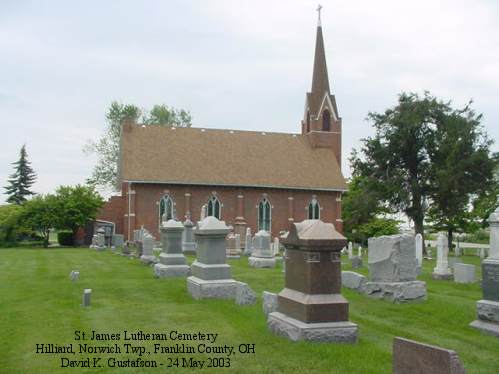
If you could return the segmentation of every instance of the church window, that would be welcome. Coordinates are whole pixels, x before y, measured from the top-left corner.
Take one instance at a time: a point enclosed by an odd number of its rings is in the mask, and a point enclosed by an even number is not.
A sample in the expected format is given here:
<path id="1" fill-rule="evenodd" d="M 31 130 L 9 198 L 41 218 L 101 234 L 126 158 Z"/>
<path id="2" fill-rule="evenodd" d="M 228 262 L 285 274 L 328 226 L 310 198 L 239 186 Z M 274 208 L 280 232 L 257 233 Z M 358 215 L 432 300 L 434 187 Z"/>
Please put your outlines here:
<path id="1" fill-rule="evenodd" d="M 328 110 L 324 110 L 323 115 L 323 123 L 322 130 L 325 131 L 330 131 L 330 121 L 331 121 L 330 117 L 330 113 Z"/>
<path id="2" fill-rule="evenodd" d="M 219 200 L 216 196 L 212 196 L 208 202 L 207 207 L 207 216 L 213 216 L 218 219 L 222 218 L 221 217 L 221 205 Z"/>
<path id="3" fill-rule="evenodd" d="M 320 219 L 320 206 L 316 198 L 313 198 L 310 202 L 308 208 L 308 218 L 311 219 Z"/>
<path id="4" fill-rule="evenodd" d="M 258 206 L 258 230 L 261 230 L 270 231 L 271 221 L 271 206 L 269 201 L 267 198 L 263 198 L 260 202 Z"/>
<path id="5" fill-rule="evenodd" d="M 171 196 L 169 195 L 164 195 L 160 201 L 159 208 L 159 221 L 161 225 L 163 215 L 166 214 L 165 218 L 166 220 L 175 219 L 175 213 L 174 202 Z"/>

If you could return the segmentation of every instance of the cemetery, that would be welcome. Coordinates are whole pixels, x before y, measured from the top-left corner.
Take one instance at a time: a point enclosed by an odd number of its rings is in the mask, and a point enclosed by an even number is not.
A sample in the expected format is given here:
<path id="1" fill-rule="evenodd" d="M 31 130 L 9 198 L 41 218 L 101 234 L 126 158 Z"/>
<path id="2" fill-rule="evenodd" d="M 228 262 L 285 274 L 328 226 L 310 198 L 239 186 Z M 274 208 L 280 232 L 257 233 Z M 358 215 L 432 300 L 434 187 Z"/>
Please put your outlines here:
<path id="1" fill-rule="evenodd" d="M 38 176 L 32 167 L 24 144 L 4 187 L 5 203 L 0 204 L 0 373 L 7 373 L 142 373 L 186 372 L 283 373 L 361 373 L 428 374 L 499 373 L 499 157 L 471 100 L 463 107 L 429 93 L 401 92 L 392 106 L 365 110 L 370 128 L 351 149 L 346 170 L 342 136 L 353 131 L 352 117 L 346 112 L 344 125 L 329 78 L 326 56 L 330 53 L 323 37 L 322 5 L 317 5 L 311 89 L 305 93 L 305 106 L 295 132 L 193 127 L 190 112 L 163 104 L 147 109 L 114 100 L 105 115 L 106 129 L 101 140 L 89 139 L 84 152 L 97 157 L 93 170 L 81 185 L 60 185 L 45 193 L 34 191 Z M 223 55 L 223 82 L 236 61 Z M 367 72 L 348 72 L 345 65 L 332 60 L 350 80 Z M 193 70 L 207 71 L 193 68 L 180 75 L 188 87 Z M 349 81 L 333 87 L 340 91 L 355 90 Z M 53 175 L 45 170 L 39 181 L 44 184 Z M 228 100 L 215 92 L 206 98 Z M 234 74 L 251 82 L 252 75 Z M 228 118 L 233 113 L 216 108 Z M 227 43 L 225 52 L 235 47 Z"/>

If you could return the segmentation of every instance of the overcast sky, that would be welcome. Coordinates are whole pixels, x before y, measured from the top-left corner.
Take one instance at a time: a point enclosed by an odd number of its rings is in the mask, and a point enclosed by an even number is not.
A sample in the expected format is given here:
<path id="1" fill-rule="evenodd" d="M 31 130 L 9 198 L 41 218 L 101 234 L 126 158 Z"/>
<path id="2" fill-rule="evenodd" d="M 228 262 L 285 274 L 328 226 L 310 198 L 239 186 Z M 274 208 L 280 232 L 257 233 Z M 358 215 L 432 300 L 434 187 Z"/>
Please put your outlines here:
<path id="1" fill-rule="evenodd" d="M 0 169 L 0 185 L 4 186 L 24 142 L 38 178 L 34 191 L 51 193 L 57 185 L 82 183 L 91 172 L 95 159 L 85 156 L 81 150 L 87 139 L 100 137 L 105 126 L 105 113 L 113 99 L 147 108 L 160 103 L 190 110 L 196 127 L 299 132 L 306 91 L 310 90 L 317 17 L 315 1 L 304 0 L 192 1 L 43 1 L 0 0 Z M 371 126 L 364 120 L 368 111 L 381 111 L 395 104 L 399 92 L 426 90 L 459 106 L 473 98 L 475 110 L 484 114 L 484 125 L 490 137 L 498 141 L 499 135 L 499 1 L 435 1 L 359 1 L 323 1 L 322 20 L 330 82 L 343 122 L 343 166 L 345 175 L 349 176 L 348 157 L 352 148 L 359 147 L 361 138 L 372 134 Z"/>

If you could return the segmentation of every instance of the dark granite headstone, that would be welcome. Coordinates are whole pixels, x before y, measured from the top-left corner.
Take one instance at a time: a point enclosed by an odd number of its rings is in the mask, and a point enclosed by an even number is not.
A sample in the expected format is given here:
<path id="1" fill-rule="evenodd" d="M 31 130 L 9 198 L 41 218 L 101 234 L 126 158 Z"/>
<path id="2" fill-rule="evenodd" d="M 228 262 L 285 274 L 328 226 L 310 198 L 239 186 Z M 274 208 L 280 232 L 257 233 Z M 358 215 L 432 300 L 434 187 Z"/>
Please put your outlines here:
<path id="1" fill-rule="evenodd" d="M 442 348 L 398 337 L 395 337 L 393 344 L 393 374 L 464 374 L 465 370 L 459 359 L 458 355 L 455 351 Z"/>
<path id="2" fill-rule="evenodd" d="M 489 260 L 487 259 L 482 262 L 482 269 L 483 279 L 482 284 L 483 294 L 483 298 L 487 300 L 495 301 L 499 301 L 499 261 Z"/>

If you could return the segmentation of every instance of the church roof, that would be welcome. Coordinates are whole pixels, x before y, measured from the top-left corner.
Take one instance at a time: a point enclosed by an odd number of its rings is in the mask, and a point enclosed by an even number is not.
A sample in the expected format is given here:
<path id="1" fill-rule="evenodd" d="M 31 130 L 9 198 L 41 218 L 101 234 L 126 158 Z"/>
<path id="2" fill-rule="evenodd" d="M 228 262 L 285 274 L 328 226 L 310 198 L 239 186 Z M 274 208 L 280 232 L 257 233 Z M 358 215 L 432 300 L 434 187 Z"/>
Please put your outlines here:
<path id="1" fill-rule="evenodd" d="M 120 157 L 120 180 L 147 183 L 156 183 L 281 188 L 323 190 L 346 190 L 346 184 L 332 150 L 328 148 L 312 148 L 304 135 L 294 134 L 231 130 L 188 128 L 175 128 L 159 126 L 143 126 L 125 123 L 122 134 Z"/>

